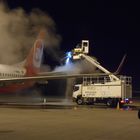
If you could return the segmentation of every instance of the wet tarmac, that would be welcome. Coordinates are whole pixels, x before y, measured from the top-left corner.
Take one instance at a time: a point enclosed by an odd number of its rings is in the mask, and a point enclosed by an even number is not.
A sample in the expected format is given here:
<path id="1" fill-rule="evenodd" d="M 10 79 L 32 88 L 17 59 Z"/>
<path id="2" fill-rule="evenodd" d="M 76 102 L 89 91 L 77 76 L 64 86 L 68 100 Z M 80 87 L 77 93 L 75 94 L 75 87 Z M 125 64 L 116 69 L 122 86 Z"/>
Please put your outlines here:
<path id="1" fill-rule="evenodd" d="M 79 106 L 75 103 L 70 100 L 53 98 L 48 99 L 44 98 L 40 100 L 34 100 L 34 102 L 14 102 L 14 99 L 10 102 L 1 102 L 0 109 L 0 139 L 9 140 L 19 140 L 31 139 L 35 140 L 42 139 L 54 140 L 55 139 L 60 140 L 64 139 L 69 140 L 107 140 L 111 139 L 116 140 L 122 140 L 126 139 L 128 140 L 135 139 L 139 139 L 140 135 L 139 131 L 140 129 L 140 121 L 138 117 L 138 111 L 140 104 L 139 100 L 135 100 L 137 101 L 131 105 L 126 105 L 123 109 L 119 108 L 115 108 L 113 109 L 106 106 L 102 104 L 94 105 L 85 105 Z"/>
<path id="2" fill-rule="evenodd" d="M 15 108 L 23 108 L 28 109 L 32 108 L 37 109 L 41 108 L 46 109 L 72 109 L 76 107 L 77 108 L 93 108 L 104 109 L 108 109 L 109 107 L 104 104 L 97 104 L 97 103 L 93 105 L 78 105 L 74 102 L 73 102 L 71 98 L 70 99 L 60 98 L 27 98 L 29 99 L 22 97 L 23 98 L 19 97 L 21 98 L 15 98 L 8 100 L 10 99 L 5 100 L 1 99 L 0 102 L 0 107 Z M 126 110 L 139 110 L 140 108 L 140 99 L 134 99 L 132 104 L 127 104 L 123 106 L 124 107 L 119 109 Z M 114 109 L 116 109 L 115 107 Z"/>
<path id="3" fill-rule="evenodd" d="M 140 121 L 137 116 L 137 110 L 126 110 L 103 108 L 81 107 L 76 107 L 76 106 L 69 108 L 31 108 L 2 107 L 1 105 L 0 112 L 0 139 L 5 140 L 19 140 L 31 139 L 36 140 L 40 139 L 43 140 L 53 140 L 55 139 L 60 140 L 64 139 L 69 140 L 107 140 L 111 139 L 116 140 L 123 140 L 125 139 L 130 140 L 135 139 L 139 139 L 140 135 L 139 131 L 140 129 Z"/>

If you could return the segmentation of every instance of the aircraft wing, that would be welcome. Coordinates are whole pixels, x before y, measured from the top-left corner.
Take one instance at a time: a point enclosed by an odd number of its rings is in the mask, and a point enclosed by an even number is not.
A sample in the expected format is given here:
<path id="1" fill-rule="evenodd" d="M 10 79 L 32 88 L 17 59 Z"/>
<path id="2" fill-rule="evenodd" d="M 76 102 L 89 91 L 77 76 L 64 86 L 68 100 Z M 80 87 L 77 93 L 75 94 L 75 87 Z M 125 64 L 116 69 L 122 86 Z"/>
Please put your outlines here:
<path id="1" fill-rule="evenodd" d="M 62 79 L 75 78 L 79 78 L 86 77 L 86 76 L 88 77 L 90 76 L 94 77 L 101 76 L 105 76 L 110 75 L 108 74 L 100 73 L 84 74 L 70 74 L 58 73 L 60 74 L 53 73 L 49 73 L 46 75 L 32 76 L 22 77 L 6 78 L 0 79 L 0 82 L 17 82 L 32 81 L 44 81 L 49 80 Z M 111 72 L 110 74 L 111 75 Z"/>

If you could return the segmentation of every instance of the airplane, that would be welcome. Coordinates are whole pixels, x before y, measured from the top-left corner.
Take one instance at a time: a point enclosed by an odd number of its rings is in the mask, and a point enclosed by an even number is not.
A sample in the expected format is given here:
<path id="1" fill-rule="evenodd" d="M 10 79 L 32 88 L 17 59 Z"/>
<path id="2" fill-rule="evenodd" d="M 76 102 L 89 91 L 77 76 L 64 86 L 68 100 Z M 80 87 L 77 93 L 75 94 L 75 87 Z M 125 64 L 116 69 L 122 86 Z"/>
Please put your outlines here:
<path id="1" fill-rule="evenodd" d="M 31 87 L 37 82 L 41 81 L 45 81 L 47 83 L 46 81 L 49 80 L 58 79 L 77 78 L 81 78 L 86 76 L 90 76 L 94 77 L 99 76 L 113 75 L 113 73 L 99 73 L 81 74 L 75 74 L 77 73 L 70 74 L 66 72 L 40 72 L 41 62 L 42 62 L 43 50 L 45 46 L 44 40 L 45 36 L 45 32 L 41 31 L 38 36 L 26 59 L 21 63 L 17 65 L 8 65 L 0 64 L 0 93 L 11 93 L 19 91 L 30 88 Z"/>
<path id="2" fill-rule="evenodd" d="M 21 63 L 13 65 L 10 65 L 0 64 L 0 93 L 11 93 L 23 90 L 24 89 L 28 89 L 28 88 L 33 86 L 36 82 L 41 81 L 45 81 L 49 79 L 61 79 L 77 77 L 77 78 L 83 76 L 79 74 L 67 75 L 66 73 L 60 72 L 46 72 L 41 73 L 40 70 L 42 60 L 44 45 L 45 47 L 44 38 L 45 34 L 42 30 L 42 32 L 40 32 L 37 38 L 26 59 Z"/>

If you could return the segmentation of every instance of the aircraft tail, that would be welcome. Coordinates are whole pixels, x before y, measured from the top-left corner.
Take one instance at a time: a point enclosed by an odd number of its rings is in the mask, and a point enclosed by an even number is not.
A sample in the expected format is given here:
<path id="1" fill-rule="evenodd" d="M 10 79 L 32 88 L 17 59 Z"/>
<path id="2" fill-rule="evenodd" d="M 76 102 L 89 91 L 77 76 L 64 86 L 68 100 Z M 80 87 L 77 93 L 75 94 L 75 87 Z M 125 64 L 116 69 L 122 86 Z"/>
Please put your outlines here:
<path id="1" fill-rule="evenodd" d="M 123 65 L 126 58 L 127 54 L 125 54 L 122 59 L 115 73 L 115 74 L 119 74 L 121 70 Z"/>
<path id="2" fill-rule="evenodd" d="M 35 75 L 39 72 L 42 60 L 43 53 L 44 43 L 44 35 L 45 35 L 43 31 L 41 32 L 40 32 L 38 36 L 36 41 L 35 41 L 34 45 L 31 49 L 30 52 L 25 61 L 25 65 L 24 65 L 26 69 L 27 70 L 26 75 L 31 76 L 31 75 Z"/>

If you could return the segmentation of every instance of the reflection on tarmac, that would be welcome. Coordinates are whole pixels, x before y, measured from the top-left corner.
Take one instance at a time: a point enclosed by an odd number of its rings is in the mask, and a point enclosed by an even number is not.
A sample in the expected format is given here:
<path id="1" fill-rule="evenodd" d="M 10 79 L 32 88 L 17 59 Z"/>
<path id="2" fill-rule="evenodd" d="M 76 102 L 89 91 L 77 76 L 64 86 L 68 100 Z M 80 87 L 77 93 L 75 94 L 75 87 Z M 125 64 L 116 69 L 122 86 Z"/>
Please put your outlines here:
<path id="1" fill-rule="evenodd" d="M 5 102 L 4 104 L 4 102 L 0 104 L 0 107 L 13 108 L 18 108 L 33 109 L 33 108 L 36 109 L 74 109 L 83 108 L 104 109 L 118 109 L 116 108 L 110 108 L 103 104 L 86 105 L 78 105 L 75 103 L 70 101 L 66 102 L 65 100 L 62 100 L 62 102 L 58 101 L 54 102 L 54 101 L 45 102 L 44 104 L 44 102 L 36 103 L 27 103 L 27 102 L 25 103 L 21 102 L 23 103 L 17 102 L 9 102 L 11 103 Z M 126 105 L 122 108 L 119 109 L 121 110 L 138 110 L 140 107 L 132 105 Z"/>
<path id="2" fill-rule="evenodd" d="M 12 108 L 10 107 L 21 108 L 35 108 L 52 109 L 64 109 L 81 108 L 93 108 L 104 109 L 108 109 L 108 107 L 107 106 L 103 104 L 85 105 L 78 105 L 74 102 L 73 102 L 71 98 L 67 99 L 66 99 L 63 97 L 54 97 L 32 96 L 18 96 L 8 95 L 6 96 L 0 95 L 0 107 L 7 107 Z M 130 105 L 126 105 L 121 109 L 124 110 L 136 110 L 140 109 L 140 99 L 138 98 L 134 98 L 133 102 L 134 103 Z"/>
<path id="3" fill-rule="evenodd" d="M 8 97 L 0 97 L 0 106 L 3 107 L 3 106 L 8 107 L 15 107 L 30 108 L 71 108 L 77 104 L 73 102 L 72 103 L 72 99 L 66 99 L 63 97 L 64 98 L 52 97 L 14 97 L 16 96 L 11 97 L 7 96 Z"/>

